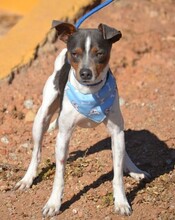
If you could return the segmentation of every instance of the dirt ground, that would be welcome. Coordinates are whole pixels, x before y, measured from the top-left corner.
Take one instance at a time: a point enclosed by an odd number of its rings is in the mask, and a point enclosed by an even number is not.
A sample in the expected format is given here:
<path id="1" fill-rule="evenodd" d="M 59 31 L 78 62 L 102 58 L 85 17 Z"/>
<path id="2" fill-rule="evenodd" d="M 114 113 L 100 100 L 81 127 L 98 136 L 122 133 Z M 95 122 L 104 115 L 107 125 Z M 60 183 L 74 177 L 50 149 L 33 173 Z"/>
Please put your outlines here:
<path id="1" fill-rule="evenodd" d="M 121 30 L 123 37 L 113 48 L 110 64 L 112 71 L 116 77 L 121 99 L 121 107 L 125 121 L 126 148 L 133 161 L 142 169 L 150 173 L 152 177 L 150 181 L 138 182 L 127 176 L 124 177 L 125 187 L 128 199 L 133 209 L 132 215 L 128 217 L 122 217 L 113 212 L 112 186 L 111 182 L 113 177 L 110 139 L 103 124 L 92 130 L 77 128 L 73 135 L 70 145 L 70 152 L 66 168 L 65 179 L 65 190 L 60 214 L 52 219 L 72 220 L 76 219 L 91 220 L 116 220 L 120 219 L 139 220 L 175 220 L 175 172 L 174 168 L 175 156 L 175 48 L 175 2 L 171 0 L 131 0 L 123 0 L 115 3 L 88 19 L 82 26 L 87 27 L 97 27 L 99 23 L 104 23 Z M 0 203 L 1 220 L 37 220 L 42 219 L 41 210 L 51 193 L 55 169 L 54 148 L 57 131 L 45 135 L 43 143 L 42 161 L 39 168 L 38 176 L 30 189 L 22 192 L 12 190 L 15 184 L 24 174 L 30 161 L 32 150 L 32 141 L 31 132 L 34 116 L 41 103 L 43 86 L 47 78 L 52 73 L 55 57 L 65 45 L 58 40 L 52 45 L 46 45 L 40 49 L 37 58 L 30 67 L 24 68 L 16 74 L 13 80 L 9 78 L 0 82 Z"/>

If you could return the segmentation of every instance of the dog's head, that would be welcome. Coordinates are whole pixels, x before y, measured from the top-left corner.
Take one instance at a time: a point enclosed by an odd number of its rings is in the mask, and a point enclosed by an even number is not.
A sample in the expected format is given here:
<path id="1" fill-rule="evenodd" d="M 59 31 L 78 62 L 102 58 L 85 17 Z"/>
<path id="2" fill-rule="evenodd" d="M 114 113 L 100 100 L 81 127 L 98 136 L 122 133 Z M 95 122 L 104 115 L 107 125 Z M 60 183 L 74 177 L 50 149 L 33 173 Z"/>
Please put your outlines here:
<path id="1" fill-rule="evenodd" d="M 100 24 L 97 29 L 76 29 L 75 26 L 69 23 L 65 23 L 57 21 L 53 21 L 52 27 L 56 28 L 59 36 L 60 34 L 60 39 L 66 43 L 67 43 L 68 55 L 68 60 L 71 65 L 74 69 L 76 74 L 76 79 L 81 83 L 86 84 L 92 83 L 97 80 L 100 79 L 100 75 L 108 64 L 110 58 L 110 54 L 111 48 L 113 43 L 117 42 L 122 36 L 121 32 L 104 24 Z"/>

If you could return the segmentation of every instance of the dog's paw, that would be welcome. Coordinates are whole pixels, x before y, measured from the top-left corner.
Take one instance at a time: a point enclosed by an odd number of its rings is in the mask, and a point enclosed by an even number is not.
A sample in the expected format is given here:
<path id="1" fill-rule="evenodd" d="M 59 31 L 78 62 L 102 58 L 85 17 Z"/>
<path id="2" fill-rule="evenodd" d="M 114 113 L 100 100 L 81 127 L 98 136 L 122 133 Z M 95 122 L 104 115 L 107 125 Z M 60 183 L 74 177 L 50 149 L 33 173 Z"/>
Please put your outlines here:
<path id="1" fill-rule="evenodd" d="M 59 203 L 49 200 L 44 207 L 42 211 L 44 217 L 48 216 L 49 217 L 55 216 L 55 215 L 59 214 L 61 203 L 57 202 Z"/>
<path id="2" fill-rule="evenodd" d="M 33 179 L 27 180 L 24 178 L 18 182 L 17 183 L 14 188 L 16 190 L 20 189 L 18 190 L 24 190 L 30 188 L 33 182 Z"/>
<path id="3" fill-rule="evenodd" d="M 145 179 L 146 180 L 150 180 L 151 179 L 151 175 L 145 171 L 141 171 L 137 173 L 131 172 L 129 174 L 131 177 L 138 181 Z"/>
<path id="4" fill-rule="evenodd" d="M 115 212 L 116 212 L 121 215 L 126 215 L 127 216 L 131 215 L 132 211 L 131 207 L 130 206 L 127 201 L 122 203 L 116 202 L 115 203 Z"/>

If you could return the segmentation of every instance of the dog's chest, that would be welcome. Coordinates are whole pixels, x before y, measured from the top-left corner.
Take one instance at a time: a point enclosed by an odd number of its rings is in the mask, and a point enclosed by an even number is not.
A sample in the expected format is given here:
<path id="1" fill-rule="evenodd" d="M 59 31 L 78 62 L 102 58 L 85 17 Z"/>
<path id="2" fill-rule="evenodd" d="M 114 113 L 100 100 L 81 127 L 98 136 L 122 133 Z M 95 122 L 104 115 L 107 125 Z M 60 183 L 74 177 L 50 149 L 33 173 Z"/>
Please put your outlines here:
<path id="1" fill-rule="evenodd" d="M 67 121 L 71 123 L 72 124 L 80 126 L 78 127 L 87 128 L 91 128 L 95 127 L 99 125 L 99 123 L 95 123 L 95 122 L 89 119 L 83 115 L 78 112 L 73 106 L 70 102 L 67 96 L 65 95 L 64 94 L 62 109 L 61 114 L 64 119 L 65 123 Z"/>

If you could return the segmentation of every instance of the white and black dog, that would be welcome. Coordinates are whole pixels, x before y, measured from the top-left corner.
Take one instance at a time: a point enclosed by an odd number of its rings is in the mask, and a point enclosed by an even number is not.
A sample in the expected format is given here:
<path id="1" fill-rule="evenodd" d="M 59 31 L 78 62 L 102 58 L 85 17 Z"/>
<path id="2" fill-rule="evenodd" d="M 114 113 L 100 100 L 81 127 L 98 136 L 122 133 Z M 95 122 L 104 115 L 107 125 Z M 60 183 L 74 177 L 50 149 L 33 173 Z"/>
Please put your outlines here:
<path id="1" fill-rule="evenodd" d="M 129 157 L 125 150 L 124 131 L 124 127 L 123 118 L 120 110 L 118 93 L 116 83 L 108 65 L 109 61 L 112 44 L 118 41 L 122 37 L 121 32 L 104 24 L 100 24 L 97 29 L 76 29 L 74 25 L 57 21 L 53 21 L 53 26 L 57 31 L 61 38 L 67 45 L 58 56 L 55 62 L 55 66 L 53 74 L 48 78 L 43 91 L 43 100 L 35 119 L 33 127 L 33 133 L 34 147 L 30 164 L 24 177 L 16 185 L 16 189 L 25 189 L 30 187 L 37 174 L 37 169 L 40 159 L 40 154 L 43 135 L 48 129 L 51 118 L 56 111 L 60 108 L 60 113 L 58 119 L 53 123 L 60 128 L 56 140 L 56 170 L 52 193 L 48 201 L 43 209 L 43 216 L 52 216 L 59 213 L 64 186 L 64 173 L 68 150 L 69 140 L 76 125 L 83 127 L 93 127 L 101 123 L 105 124 L 111 136 L 112 140 L 113 166 L 114 172 L 113 185 L 115 210 L 121 214 L 126 215 L 131 215 L 131 208 L 127 200 L 124 189 L 123 176 L 123 171 L 127 172 L 129 175 L 138 180 L 149 177 L 148 173 L 143 171 L 136 167 Z"/>

